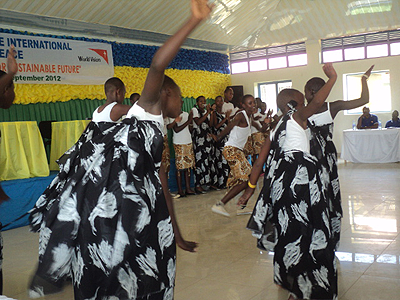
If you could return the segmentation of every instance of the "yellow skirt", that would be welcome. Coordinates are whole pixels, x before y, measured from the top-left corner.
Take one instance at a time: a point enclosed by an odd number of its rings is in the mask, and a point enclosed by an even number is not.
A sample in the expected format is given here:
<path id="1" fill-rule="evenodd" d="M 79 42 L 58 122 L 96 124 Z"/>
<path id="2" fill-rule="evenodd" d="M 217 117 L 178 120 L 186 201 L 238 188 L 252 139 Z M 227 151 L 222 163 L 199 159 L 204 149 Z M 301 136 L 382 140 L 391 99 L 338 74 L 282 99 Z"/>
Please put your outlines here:
<path id="1" fill-rule="evenodd" d="M 243 148 L 243 152 L 245 156 L 252 155 L 253 155 L 254 150 L 253 149 L 251 134 L 248 138 L 246 143 Z"/>
<path id="2" fill-rule="evenodd" d="M 193 168 L 195 167 L 195 161 L 192 143 L 188 144 L 174 144 L 175 156 L 176 170 L 181 170 Z"/>
<path id="3" fill-rule="evenodd" d="M 227 161 L 229 165 L 230 169 L 229 175 L 227 181 L 227 187 L 230 188 L 239 184 L 243 182 L 247 182 L 251 171 L 251 166 L 245 156 L 244 152 L 238 148 L 231 146 L 225 146 L 222 153 L 224 157 Z"/>
<path id="4" fill-rule="evenodd" d="M 256 132 L 251 135 L 252 141 L 253 154 L 257 155 L 260 153 L 261 149 L 262 146 L 265 140 L 265 136 L 264 133 L 260 132 Z"/>

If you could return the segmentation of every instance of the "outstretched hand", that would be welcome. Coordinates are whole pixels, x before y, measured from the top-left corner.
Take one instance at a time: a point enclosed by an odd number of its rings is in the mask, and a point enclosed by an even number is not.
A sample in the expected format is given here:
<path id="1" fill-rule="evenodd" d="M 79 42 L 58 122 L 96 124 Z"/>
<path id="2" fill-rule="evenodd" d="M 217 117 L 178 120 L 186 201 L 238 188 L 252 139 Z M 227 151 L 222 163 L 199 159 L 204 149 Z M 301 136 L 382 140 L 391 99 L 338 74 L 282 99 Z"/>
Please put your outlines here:
<path id="1" fill-rule="evenodd" d="M 11 45 L 11 46 L 8 52 L 7 61 L 7 70 L 8 74 L 13 75 L 14 75 L 17 73 L 18 69 L 17 63 L 15 57 L 15 50 L 14 45 Z"/>
<path id="2" fill-rule="evenodd" d="M 374 65 L 372 65 L 364 74 L 362 78 L 366 78 L 367 79 L 369 78 L 374 67 Z"/>
<path id="3" fill-rule="evenodd" d="M 180 239 L 176 241 L 177 245 L 183 250 L 190 252 L 197 252 L 197 250 L 198 244 L 196 242 L 188 241 L 187 241 L 183 239 Z"/>
<path id="4" fill-rule="evenodd" d="M 333 63 L 327 63 L 323 66 L 323 70 L 327 77 L 329 78 L 333 78 L 337 77 L 337 74 L 332 64 Z"/>
<path id="5" fill-rule="evenodd" d="M 208 0 L 191 0 L 191 9 L 192 15 L 195 19 L 202 20 L 206 19 L 210 14 L 212 10 L 215 5 L 214 4 L 210 4 L 209 5 Z"/>

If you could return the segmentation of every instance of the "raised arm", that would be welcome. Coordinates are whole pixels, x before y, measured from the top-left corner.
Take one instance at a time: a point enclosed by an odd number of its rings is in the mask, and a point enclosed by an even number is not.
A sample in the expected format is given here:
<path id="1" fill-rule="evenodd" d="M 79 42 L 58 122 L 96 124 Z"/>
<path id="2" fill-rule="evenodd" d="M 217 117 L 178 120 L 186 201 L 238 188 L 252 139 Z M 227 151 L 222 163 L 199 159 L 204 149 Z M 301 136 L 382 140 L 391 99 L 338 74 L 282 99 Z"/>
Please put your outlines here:
<path id="1" fill-rule="evenodd" d="M 335 117 L 339 111 L 344 110 L 348 110 L 356 108 L 364 105 L 368 103 L 369 101 L 369 91 L 367 81 L 374 67 L 374 65 L 372 65 L 363 75 L 361 78 L 362 89 L 360 98 L 352 100 L 346 101 L 340 100 L 330 103 L 330 109 L 332 117 L 332 118 L 336 118 Z"/>
<path id="2" fill-rule="evenodd" d="M 323 69 L 326 75 L 329 79 L 325 84 L 315 95 L 313 100 L 305 107 L 301 107 L 293 114 L 293 118 L 301 125 L 305 128 L 307 123 L 307 119 L 319 110 L 327 98 L 335 82 L 336 82 L 337 76 L 336 72 L 331 63 L 323 65 Z"/>
<path id="3" fill-rule="evenodd" d="M 164 78 L 164 72 L 166 68 L 177 54 L 181 46 L 190 33 L 205 19 L 209 16 L 209 15 L 213 6 L 208 4 L 208 0 L 191 0 L 191 16 L 177 32 L 165 42 L 165 44 L 158 49 L 153 58 L 151 63 L 140 99 L 138 100 L 138 104 L 148 112 L 157 115 L 161 113 L 160 96 L 160 92 Z"/>

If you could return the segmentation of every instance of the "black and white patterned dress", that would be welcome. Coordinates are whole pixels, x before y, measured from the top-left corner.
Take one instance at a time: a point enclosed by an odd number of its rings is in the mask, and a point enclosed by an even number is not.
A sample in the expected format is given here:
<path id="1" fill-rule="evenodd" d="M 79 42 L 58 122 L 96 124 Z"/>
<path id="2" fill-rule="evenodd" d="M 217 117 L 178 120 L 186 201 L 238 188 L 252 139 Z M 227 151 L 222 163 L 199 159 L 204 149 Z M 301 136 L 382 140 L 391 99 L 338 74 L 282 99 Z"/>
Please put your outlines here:
<path id="1" fill-rule="evenodd" d="M 275 227 L 276 241 L 274 248 L 274 281 L 299 299 L 337 299 L 337 275 L 334 257 L 334 246 L 332 242 L 329 218 L 329 209 L 323 196 L 320 192 L 321 184 L 317 175 L 316 158 L 306 152 L 295 150 L 284 151 L 282 148 L 286 138 L 286 125 L 294 111 L 290 111 L 278 124 L 271 143 L 271 150 L 267 162 L 267 173 L 265 174 L 264 185 L 247 226 L 260 241 L 270 228 L 271 224 Z"/>
<path id="2" fill-rule="evenodd" d="M 199 125 L 195 124 L 192 133 L 193 149 L 195 157 L 195 167 L 194 172 L 195 178 L 195 186 L 209 186 L 215 184 L 215 173 L 212 154 L 214 150 L 213 149 L 213 139 L 209 134 L 211 133 L 211 129 L 209 125 L 210 117 L 208 116 L 204 122 Z M 197 105 L 193 109 L 194 117 L 198 115 L 199 118 L 202 118 L 206 112 L 204 110 L 200 110 Z"/>
<path id="3" fill-rule="evenodd" d="M 39 250 L 39 264 L 30 288 L 30 296 L 39 296 L 59 289 L 67 276 L 72 276 L 74 287 L 75 299 L 173 299 L 173 289 L 175 277 L 176 249 L 173 230 L 158 174 L 163 146 L 163 138 L 160 124 L 153 121 L 142 121 L 133 116 L 117 124 L 101 122 L 96 124 L 91 122 L 76 144 L 59 159 L 60 172 L 37 202 L 30 216 L 32 231 L 40 231 Z"/>
<path id="4" fill-rule="evenodd" d="M 329 103 L 327 103 L 327 111 L 317 114 L 315 114 L 309 118 L 311 124 L 311 142 L 310 153 L 317 158 L 318 163 L 319 175 L 323 188 L 324 197 L 328 203 L 330 211 L 330 218 L 332 230 L 332 237 L 334 241 L 336 250 L 338 249 L 340 240 L 341 220 L 343 214 L 342 210 L 340 189 L 337 162 L 337 152 L 333 140 L 333 129 L 334 123 L 331 115 Z"/>
<path id="5" fill-rule="evenodd" d="M 219 141 L 214 142 L 214 165 L 215 167 L 217 187 L 220 188 L 225 188 L 229 174 L 229 169 L 230 171 L 229 165 L 222 153 L 224 146 L 228 139 L 229 135 L 227 135 Z M 226 128 L 227 124 L 226 122 L 219 128 L 213 128 L 213 133 L 217 136 Z M 226 117 L 215 110 L 216 119 L 218 125 Z"/>

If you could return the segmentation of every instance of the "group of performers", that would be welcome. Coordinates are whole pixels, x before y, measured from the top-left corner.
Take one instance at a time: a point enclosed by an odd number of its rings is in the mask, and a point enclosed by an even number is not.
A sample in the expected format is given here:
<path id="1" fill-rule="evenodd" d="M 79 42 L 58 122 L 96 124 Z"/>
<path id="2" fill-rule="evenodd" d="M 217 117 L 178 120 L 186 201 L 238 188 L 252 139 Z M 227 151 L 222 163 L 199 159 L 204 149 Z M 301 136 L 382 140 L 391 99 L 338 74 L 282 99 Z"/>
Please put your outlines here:
<path id="1" fill-rule="evenodd" d="M 265 167 L 264 184 L 247 226 L 257 236 L 259 248 L 274 250 L 274 281 L 290 293 L 289 299 L 337 299 L 337 271 L 335 261 L 335 251 L 338 247 L 342 214 L 335 148 L 332 140 L 333 120 L 339 111 L 365 105 L 369 100 L 367 81 L 373 66 L 362 77 L 362 91 L 360 99 L 325 103 L 338 75 L 331 64 L 326 64 L 323 69 L 328 79 L 312 78 L 305 84 L 304 94 L 294 89 L 283 89 L 276 98 L 280 113 L 272 118 L 271 113 L 257 113 L 257 100 L 251 95 L 243 96 L 240 110 L 229 105 L 233 91 L 228 88 L 223 97 L 215 98 L 215 108 L 207 105 L 204 97 L 198 97 L 195 108 L 189 113 L 183 114 L 180 87 L 163 72 L 175 56 L 188 35 L 211 13 L 212 7 L 207 0 L 191 0 L 191 16 L 184 24 L 154 55 L 140 97 L 133 106 L 122 105 L 126 92 L 124 83 L 116 77 L 105 82 L 106 103 L 95 110 L 92 120 L 76 144 L 58 160 L 60 171 L 29 213 L 32 231 L 39 231 L 39 264 L 29 288 L 31 298 L 61 291 L 66 278 L 72 278 L 75 299 L 173 299 L 176 262 L 176 244 L 186 251 L 195 251 L 197 244 L 183 239 L 176 221 L 167 178 L 169 158 L 166 152 L 165 133 L 167 128 L 173 128 L 179 180 L 189 175 L 179 170 L 195 169 L 195 192 L 202 193 L 204 185 L 217 189 L 226 185 L 228 190 L 225 196 L 212 207 L 212 211 L 229 217 L 224 205 L 244 190 L 238 202 L 239 210 L 244 210 Z M 4 73 L 0 80 L 2 108 L 7 108 L 12 88 L 12 76 L 16 74 L 15 59 L 9 57 L 8 73 Z M 210 143 L 216 146 L 212 156 L 220 159 L 211 169 Z M 195 123 L 192 134 L 182 131 L 191 123 Z M 255 155 L 252 166 L 246 156 L 250 154 Z M 193 144 L 192 150 L 186 147 L 190 137 Z M 194 193 L 187 184 L 186 194 Z M 1 200 L 7 198 L 0 189 Z"/>

